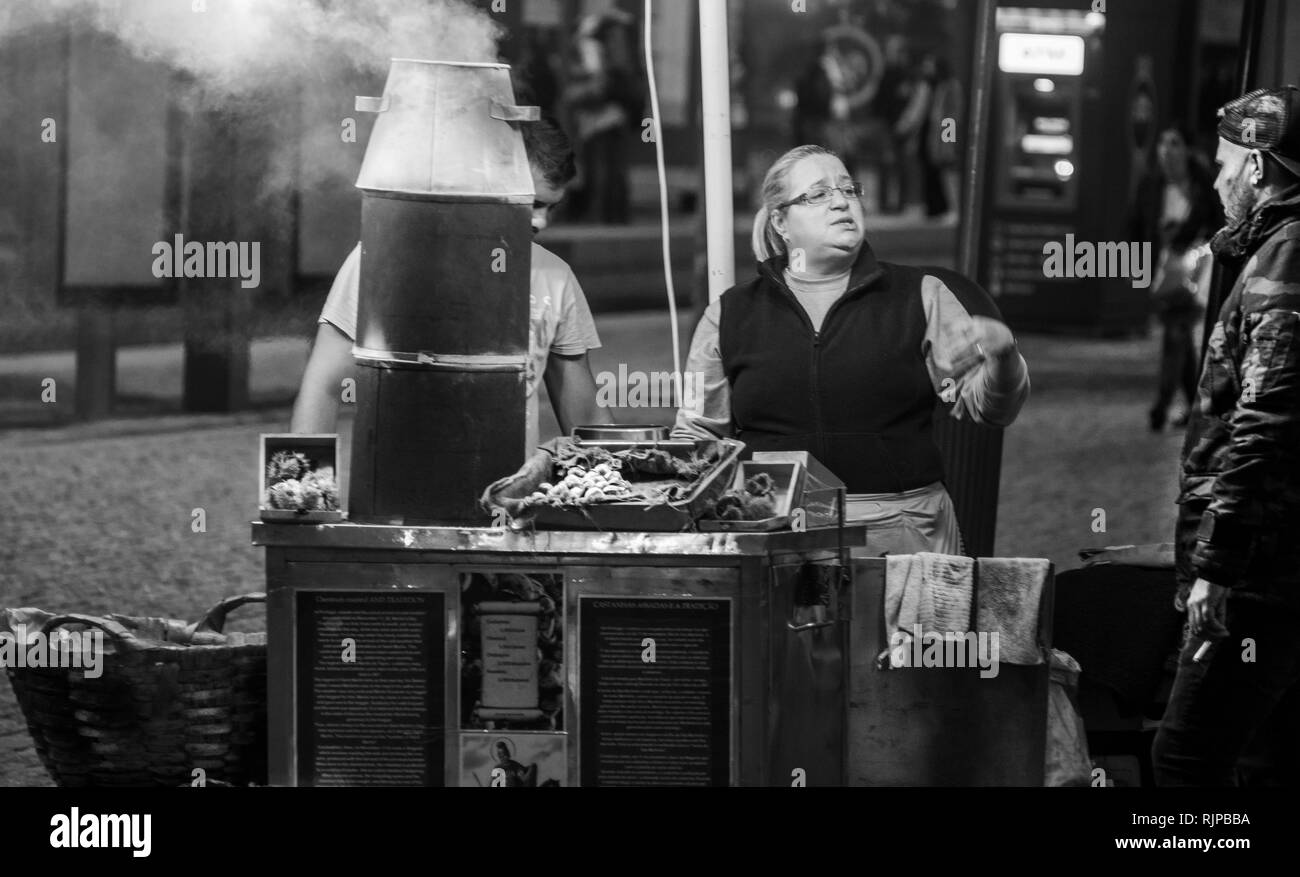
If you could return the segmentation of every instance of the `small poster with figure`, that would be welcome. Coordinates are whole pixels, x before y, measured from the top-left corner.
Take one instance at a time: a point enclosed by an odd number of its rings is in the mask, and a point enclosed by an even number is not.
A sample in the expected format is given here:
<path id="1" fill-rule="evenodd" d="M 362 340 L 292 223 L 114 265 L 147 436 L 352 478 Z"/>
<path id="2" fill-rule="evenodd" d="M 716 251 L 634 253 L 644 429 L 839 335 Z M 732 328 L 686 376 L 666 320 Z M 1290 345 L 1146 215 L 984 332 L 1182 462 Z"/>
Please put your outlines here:
<path id="1" fill-rule="evenodd" d="M 567 785 L 567 760 L 566 735 L 559 733 L 467 733 L 461 735 L 461 787 L 559 787 Z"/>
<path id="2" fill-rule="evenodd" d="M 461 725 L 463 729 L 563 731 L 564 695 L 563 575 L 552 572 L 475 572 L 461 574 Z"/>

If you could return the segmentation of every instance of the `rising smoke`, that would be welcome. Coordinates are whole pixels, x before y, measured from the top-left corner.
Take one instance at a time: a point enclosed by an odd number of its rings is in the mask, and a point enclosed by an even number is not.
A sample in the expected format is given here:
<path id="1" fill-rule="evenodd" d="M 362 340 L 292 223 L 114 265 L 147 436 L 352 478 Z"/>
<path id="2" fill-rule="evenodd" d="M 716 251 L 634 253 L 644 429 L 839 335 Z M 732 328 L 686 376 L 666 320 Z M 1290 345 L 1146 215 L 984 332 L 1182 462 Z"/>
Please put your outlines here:
<path id="1" fill-rule="evenodd" d="M 353 109 L 355 94 L 379 94 L 391 57 L 457 61 L 497 61 L 497 45 L 505 30 L 486 9 L 465 0 L 0 0 L 0 48 L 26 35 L 66 28 L 72 34 L 116 43 L 140 59 L 165 65 L 181 77 L 168 88 L 177 106 L 188 111 L 236 112 L 248 129 L 272 132 L 261 187 L 264 194 L 325 186 L 352 185 L 371 119 Z M 352 146 L 340 143 L 340 124 L 345 117 L 357 120 L 359 144 Z M 123 106 L 118 118 L 130 118 L 129 103 L 138 97 L 125 92 L 112 98 Z"/>
<path id="2" fill-rule="evenodd" d="M 457 61 L 494 61 L 501 28 L 488 13 L 462 0 L 6 0 L 0 7 L 0 42 L 36 27 L 61 23 L 80 24 L 112 36 L 138 56 L 162 62 L 192 75 L 209 93 L 235 95 L 274 86 L 336 66 L 382 72 L 392 56 Z"/>

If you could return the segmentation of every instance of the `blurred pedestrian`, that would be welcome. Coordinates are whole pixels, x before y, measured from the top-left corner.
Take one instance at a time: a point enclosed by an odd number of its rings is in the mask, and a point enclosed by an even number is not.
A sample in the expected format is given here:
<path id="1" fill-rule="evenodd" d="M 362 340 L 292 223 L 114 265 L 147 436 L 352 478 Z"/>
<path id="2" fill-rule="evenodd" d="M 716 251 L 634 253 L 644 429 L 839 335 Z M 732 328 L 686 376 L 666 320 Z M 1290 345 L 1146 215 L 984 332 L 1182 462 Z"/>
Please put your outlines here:
<path id="1" fill-rule="evenodd" d="M 960 204 L 960 166 L 961 150 L 960 135 L 964 101 L 961 84 L 952 74 L 949 62 L 943 56 L 927 56 L 922 72 L 931 88 L 930 106 L 921 136 L 924 159 L 922 166 L 927 216 L 940 219 L 949 224 L 956 222 Z"/>
<path id="2" fill-rule="evenodd" d="M 907 99 L 894 129 L 900 147 L 899 155 L 903 189 L 903 200 L 906 212 L 921 212 L 916 205 L 924 202 L 923 179 L 924 172 L 923 163 L 927 161 L 922 146 L 932 98 L 931 82 L 918 70 L 911 70 L 907 75 L 902 89 Z"/>
<path id="3" fill-rule="evenodd" d="M 854 118 L 851 94 L 856 85 L 858 74 L 854 58 L 849 55 L 845 49 L 831 40 L 827 40 L 821 60 L 831 90 L 830 111 L 824 142 L 830 149 L 838 154 L 851 175 L 855 174 L 859 167 L 860 137 L 859 125 Z"/>
<path id="4" fill-rule="evenodd" d="M 793 121 L 793 137 L 795 145 L 825 142 L 831 115 L 832 87 L 824 65 L 825 40 L 818 40 L 811 48 L 807 62 L 795 83 L 796 104 Z"/>
<path id="5" fill-rule="evenodd" d="M 1170 699 L 1153 747 L 1153 764 L 1159 785 L 1232 785 L 1241 752 L 1286 696 L 1300 686 L 1300 404 L 1300 93 L 1290 88 L 1257 90 L 1231 101 L 1219 112 L 1216 190 L 1224 206 L 1227 224 L 1212 238 L 1212 251 L 1226 272 L 1237 275 L 1217 317 L 1204 359 L 1198 395 L 1182 451 L 1180 508 L 1175 537 L 1179 604 L 1187 611 L 1187 630 Z M 1277 755 L 1295 761 L 1296 728 L 1291 730 L 1287 747 Z"/>
<path id="6" fill-rule="evenodd" d="M 640 125 L 643 102 L 639 79 L 630 45 L 630 35 L 635 19 L 620 10 L 612 9 L 581 19 L 575 42 L 576 54 L 562 98 L 578 144 L 580 176 L 573 198 L 574 218 L 605 223 L 625 223 L 629 220 L 630 202 L 628 172 L 628 151 L 631 147 L 630 131 Z"/>
<path id="7" fill-rule="evenodd" d="M 1164 428 L 1169 406 L 1180 387 L 1184 394 L 1188 413 L 1195 403 L 1198 364 L 1194 334 L 1203 310 L 1197 295 L 1196 265 L 1204 244 L 1223 223 L 1209 172 L 1190 152 L 1190 139 L 1184 126 L 1175 123 L 1161 131 L 1156 140 L 1155 162 L 1139 182 L 1130 218 L 1130 240 L 1152 243 L 1152 261 L 1156 268 L 1152 285 L 1153 303 L 1162 327 L 1161 358 L 1156 400 L 1149 412 L 1150 429 L 1157 432 Z M 1185 426 L 1188 415 L 1182 414 L 1174 420 L 1174 426 Z"/>
<path id="8" fill-rule="evenodd" d="M 908 59 L 906 44 L 902 36 L 894 35 L 887 39 L 885 45 L 885 65 L 871 109 L 873 114 L 871 143 L 876 157 L 879 176 L 878 192 L 879 196 L 878 211 L 883 214 L 896 214 L 902 210 L 904 192 L 900 160 L 902 144 L 896 128 L 908 102 L 909 90 L 907 69 Z M 820 142 L 813 139 L 802 142 Z"/>
<path id="9" fill-rule="evenodd" d="M 962 86 L 953 75 L 947 59 L 928 54 L 920 63 L 920 78 L 926 86 L 928 97 L 918 132 L 918 159 L 920 163 L 920 183 L 927 217 L 952 221 L 957 217 L 957 189 L 960 170 L 957 137 L 957 121 L 962 109 Z"/>
<path id="10" fill-rule="evenodd" d="M 543 32 L 535 28 L 528 28 L 524 34 L 518 54 L 511 62 L 511 77 L 516 86 L 516 98 L 522 103 L 526 99 L 531 101 L 531 105 L 540 106 L 542 116 L 554 117 L 559 93 L 558 81 L 552 65 L 546 38 Z M 527 98 L 521 97 L 519 93 L 521 84 L 526 92 Z"/>

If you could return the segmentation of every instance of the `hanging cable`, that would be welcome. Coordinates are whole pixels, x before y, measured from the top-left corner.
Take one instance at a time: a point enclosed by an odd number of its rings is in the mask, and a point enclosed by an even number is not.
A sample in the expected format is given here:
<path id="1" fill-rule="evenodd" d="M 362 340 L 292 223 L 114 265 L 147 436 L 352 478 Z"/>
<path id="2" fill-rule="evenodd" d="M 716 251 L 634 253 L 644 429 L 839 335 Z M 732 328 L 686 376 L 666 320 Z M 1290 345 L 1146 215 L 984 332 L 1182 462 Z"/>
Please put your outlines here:
<path id="1" fill-rule="evenodd" d="M 677 404 L 681 406 L 683 399 L 683 378 L 681 367 L 676 300 L 672 271 L 666 174 L 659 105 L 654 70 L 652 47 L 652 24 L 653 0 L 644 0 L 644 51 L 651 106 L 653 137 L 655 145 L 660 197 L 662 257 L 669 309 L 673 359 L 673 379 Z"/>

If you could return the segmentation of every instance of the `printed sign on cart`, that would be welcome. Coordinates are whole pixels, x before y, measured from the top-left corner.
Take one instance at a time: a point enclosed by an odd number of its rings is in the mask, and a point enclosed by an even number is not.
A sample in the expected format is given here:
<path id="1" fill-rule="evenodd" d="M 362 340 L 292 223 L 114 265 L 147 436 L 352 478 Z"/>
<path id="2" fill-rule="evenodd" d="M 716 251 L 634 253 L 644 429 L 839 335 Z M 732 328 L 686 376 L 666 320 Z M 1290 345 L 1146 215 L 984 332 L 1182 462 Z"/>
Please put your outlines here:
<path id="1" fill-rule="evenodd" d="M 732 653 L 731 600 L 723 598 L 636 598 L 583 596 L 579 597 L 580 783 L 585 786 L 656 785 L 728 785 L 731 777 L 731 741 Z"/>
<path id="2" fill-rule="evenodd" d="M 557 787 L 567 785 L 567 760 L 566 735 L 561 733 L 465 733 L 461 735 L 461 786 L 498 788 L 519 787 Z"/>
<path id="3" fill-rule="evenodd" d="M 304 591 L 297 593 L 297 716 L 298 786 L 418 785 L 439 787 L 445 783 L 445 623 L 443 594 L 435 592 L 380 592 L 372 591 Z"/>
<path id="4" fill-rule="evenodd" d="M 564 731 L 564 686 L 563 575 L 552 572 L 485 572 L 465 572 L 460 575 L 461 597 L 461 728 L 466 729 Z"/>

